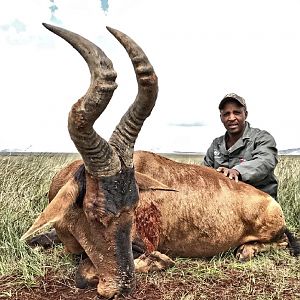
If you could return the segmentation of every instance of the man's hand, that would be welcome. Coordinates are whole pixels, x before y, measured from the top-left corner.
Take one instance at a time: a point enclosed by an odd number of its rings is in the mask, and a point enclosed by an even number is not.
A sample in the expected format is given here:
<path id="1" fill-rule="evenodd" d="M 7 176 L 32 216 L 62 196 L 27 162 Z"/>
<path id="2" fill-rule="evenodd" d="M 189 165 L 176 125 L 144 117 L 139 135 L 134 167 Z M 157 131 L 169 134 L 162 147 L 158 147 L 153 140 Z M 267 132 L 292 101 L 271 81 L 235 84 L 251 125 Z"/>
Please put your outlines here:
<path id="1" fill-rule="evenodd" d="M 216 170 L 219 172 L 223 173 L 224 175 L 225 176 L 230 178 L 228 179 L 233 179 L 237 182 L 239 181 L 239 177 L 240 173 L 236 170 L 235 169 L 231 169 L 224 167 L 220 167 Z"/>

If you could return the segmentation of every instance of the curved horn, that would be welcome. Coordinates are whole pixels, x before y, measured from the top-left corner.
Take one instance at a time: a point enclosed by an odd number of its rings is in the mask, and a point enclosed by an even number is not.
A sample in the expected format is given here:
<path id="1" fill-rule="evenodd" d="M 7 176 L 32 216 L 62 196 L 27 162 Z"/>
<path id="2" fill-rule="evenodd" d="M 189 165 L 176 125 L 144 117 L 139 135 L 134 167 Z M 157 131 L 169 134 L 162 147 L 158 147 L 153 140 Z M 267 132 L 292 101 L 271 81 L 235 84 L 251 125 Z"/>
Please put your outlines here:
<path id="1" fill-rule="evenodd" d="M 116 73 L 111 62 L 102 50 L 92 43 L 79 35 L 64 29 L 58 27 L 43 23 L 45 27 L 65 40 L 75 48 L 87 62 L 91 75 L 91 82 L 87 93 L 73 105 L 68 117 L 68 127 L 71 138 L 83 159 L 87 170 L 90 174 L 96 177 L 111 175 L 117 174 L 121 167 L 120 160 L 112 147 L 102 138 L 97 134 L 93 128 L 94 123 L 104 110 L 109 102 L 117 85 L 115 82 L 116 77 Z"/>
<path id="2" fill-rule="evenodd" d="M 127 52 L 132 62 L 135 71 L 138 84 L 138 93 L 134 102 L 129 108 L 120 121 L 113 133 L 109 141 L 110 145 L 115 149 L 128 167 L 132 167 L 133 163 L 133 155 L 134 145 L 137 137 L 145 120 L 150 114 L 155 104 L 158 92 L 158 80 L 153 68 L 147 57 L 141 48 L 129 37 L 123 33 L 113 28 L 107 27 L 107 28 L 123 46 Z"/>

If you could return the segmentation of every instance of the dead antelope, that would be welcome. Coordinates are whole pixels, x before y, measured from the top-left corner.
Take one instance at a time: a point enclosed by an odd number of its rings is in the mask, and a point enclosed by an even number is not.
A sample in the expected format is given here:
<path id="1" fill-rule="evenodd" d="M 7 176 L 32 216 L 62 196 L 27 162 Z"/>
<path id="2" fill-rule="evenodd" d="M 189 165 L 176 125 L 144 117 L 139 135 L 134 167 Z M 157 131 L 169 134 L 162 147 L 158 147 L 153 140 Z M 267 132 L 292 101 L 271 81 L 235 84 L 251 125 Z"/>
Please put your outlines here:
<path id="1" fill-rule="evenodd" d="M 71 138 L 82 157 L 84 165 L 79 169 L 77 164 L 72 164 L 63 171 L 63 177 L 58 178 L 52 184 L 50 192 L 50 203 L 34 224 L 22 238 L 24 239 L 38 229 L 50 224 L 54 226 L 59 237 L 67 250 L 73 253 L 80 253 L 85 252 L 96 269 L 98 281 L 98 293 L 103 296 L 109 298 L 116 294 L 127 293 L 135 287 L 135 277 L 133 259 L 131 247 L 134 213 L 139 198 L 133 166 L 133 150 L 136 139 L 145 119 L 150 115 L 156 101 L 158 89 L 157 77 L 147 57 L 139 46 L 129 37 L 117 30 L 106 27 L 125 48 L 133 64 L 138 84 L 138 93 L 136 99 L 122 118 L 110 138 L 109 143 L 98 135 L 93 128 L 94 123 L 105 109 L 111 98 L 117 86 L 115 82 L 116 76 L 112 63 L 101 49 L 81 36 L 61 28 L 43 23 L 46 28 L 63 38 L 69 43 L 80 53 L 87 63 L 91 74 L 91 83 L 87 93 L 74 104 L 69 114 L 68 127 Z M 84 176 L 85 194 L 82 193 L 81 177 Z"/>
<path id="2" fill-rule="evenodd" d="M 233 181 L 214 170 L 203 166 L 179 163 L 153 153 L 140 151 L 133 154 L 134 143 L 145 119 L 149 116 L 157 96 L 157 78 L 145 54 L 130 38 L 118 31 L 108 28 L 126 49 L 133 63 L 138 83 L 138 94 L 136 100 L 123 117 L 108 142 L 97 135 L 92 126 L 103 111 L 108 103 L 116 86 L 114 82 L 116 75 L 109 60 L 100 49 L 78 35 L 57 27 L 44 25 L 73 45 L 87 61 L 92 76 L 90 89 L 73 107 L 69 116 L 69 133 L 84 161 L 74 161 L 54 177 L 49 192 L 50 203 L 22 238 L 25 239 L 47 225 L 53 224 L 59 238 L 70 253 L 87 253 L 87 258 L 81 262 L 76 277 L 77 286 L 84 287 L 90 283 L 98 283 L 97 289 L 99 294 L 108 298 L 131 291 L 135 284 L 134 271 L 146 272 L 151 270 L 162 269 L 174 263 L 166 254 L 172 257 L 209 257 L 236 247 L 239 260 L 249 260 L 256 252 L 265 250 L 272 244 L 279 247 L 284 247 L 288 244 L 280 240 L 286 235 L 294 255 L 298 255 L 300 251 L 299 244 L 287 229 L 281 207 L 272 197 L 242 182 Z M 133 262 L 133 254 L 140 257 L 135 260 L 135 268 Z"/>

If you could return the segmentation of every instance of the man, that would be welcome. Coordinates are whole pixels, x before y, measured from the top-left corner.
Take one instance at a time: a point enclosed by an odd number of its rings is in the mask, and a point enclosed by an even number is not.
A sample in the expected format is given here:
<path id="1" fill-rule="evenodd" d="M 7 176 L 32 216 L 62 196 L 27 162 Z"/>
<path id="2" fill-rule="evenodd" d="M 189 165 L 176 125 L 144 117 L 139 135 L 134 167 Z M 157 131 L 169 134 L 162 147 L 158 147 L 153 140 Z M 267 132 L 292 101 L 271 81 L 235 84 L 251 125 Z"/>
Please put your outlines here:
<path id="1" fill-rule="evenodd" d="M 275 199 L 277 199 L 277 193 L 278 185 L 277 180 L 274 174 L 274 170 L 277 164 L 277 150 L 275 141 L 271 134 L 263 130 L 250 127 L 250 124 L 246 121 L 248 114 L 245 100 L 241 97 L 233 93 L 226 95 L 219 104 L 220 116 L 222 122 L 226 130 L 225 135 L 214 139 L 204 158 L 204 165 L 215 168 L 226 176 L 238 182 L 240 180 L 252 185 L 257 188 L 269 194 Z"/>

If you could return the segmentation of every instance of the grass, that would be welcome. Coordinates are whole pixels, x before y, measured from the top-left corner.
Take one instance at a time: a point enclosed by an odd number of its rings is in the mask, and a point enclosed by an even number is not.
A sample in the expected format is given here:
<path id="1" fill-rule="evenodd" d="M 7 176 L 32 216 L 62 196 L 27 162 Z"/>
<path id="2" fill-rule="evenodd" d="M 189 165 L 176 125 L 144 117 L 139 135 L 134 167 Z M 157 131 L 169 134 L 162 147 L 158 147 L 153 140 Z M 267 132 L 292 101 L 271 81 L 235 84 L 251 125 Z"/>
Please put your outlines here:
<path id="1" fill-rule="evenodd" d="M 49 273 L 54 274 L 59 278 L 71 278 L 75 268 L 72 258 L 64 254 L 62 245 L 46 251 L 38 248 L 32 249 L 18 239 L 31 226 L 32 222 L 40 213 L 47 204 L 47 194 L 52 177 L 60 168 L 79 157 L 75 155 L 56 155 L 46 154 L 42 155 L 0 156 L 0 284 L 0 298 L 13 299 L 13 291 L 20 285 L 34 286 L 38 284 L 38 279 Z M 156 299 L 183 299 L 187 300 L 196 299 L 300 299 L 300 265 L 298 260 L 290 256 L 287 251 L 279 251 L 260 255 L 257 259 L 245 264 L 237 263 L 231 252 L 215 257 L 211 260 L 201 260 L 177 259 L 176 266 L 163 273 L 156 273 L 149 275 L 137 275 L 144 283 L 149 285 L 149 289 L 154 286 L 157 293 L 161 292 L 161 297 Z M 284 211 L 288 226 L 299 233 L 300 225 L 300 157 L 281 156 L 276 171 L 279 181 L 279 201 Z M 193 162 L 196 157 L 171 157 L 181 161 Z M 245 295 L 245 298 L 233 298 L 233 294 Z M 218 298 L 221 294 L 224 298 Z M 289 290 L 294 289 L 292 294 Z M 199 163 L 199 159 L 194 163 Z"/>
<path id="2" fill-rule="evenodd" d="M 279 180 L 279 195 L 278 200 L 282 207 L 286 217 L 288 224 L 296 229 L 300 230 L 300 156 L 292 157 L 294 156 L 287 156 L 280 159 L 275 173 Z"/>
<path id="3" fill-rule="evenodd" d="M 239 263 L 234 259 L 233 254 L 229 252 L 222 256 L 214 258 L 210 260 L 188 259 L 176 259 L 176 266 L 163 273 L 156 273 L 149 275 L 141 275 L 141 281 L 155 285 L 164 292 L 161 299 L 248 299 L 299 299 L 300 295 L 299 268 L 299 263 L 296 258 L 291 258 L 286 251 L 278 251 L 258 256 L 255 260 L 243 264 Z"/>
<path id="4" fill-rule="evenodd" d="M 20 280 L 30 284 L 35 282 L 35 277 L 44 275 L 48 269 L 53 269 L 53 267 L 59 269 L 61 265 L 68 264 L 64 259 L 61 259 L 61 249 L 58 248 L 50 255 L 42 251 L 32 250 L 25 244 L 19 241 L 22 234 L 31 226 L 32 220 L 36 218 L 46 205 L 47 201 L 47 194 L 51 179 L 56 172 L 64 165 L 75 158 L 71 156 L 59 155 L 41 155 L 39 156 L 31 155 L 29 156 L 0 156 L 0 167 L 1 171 L 0 180 L 0 276 L 12 274 L 16 274 Z"/>

